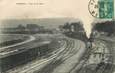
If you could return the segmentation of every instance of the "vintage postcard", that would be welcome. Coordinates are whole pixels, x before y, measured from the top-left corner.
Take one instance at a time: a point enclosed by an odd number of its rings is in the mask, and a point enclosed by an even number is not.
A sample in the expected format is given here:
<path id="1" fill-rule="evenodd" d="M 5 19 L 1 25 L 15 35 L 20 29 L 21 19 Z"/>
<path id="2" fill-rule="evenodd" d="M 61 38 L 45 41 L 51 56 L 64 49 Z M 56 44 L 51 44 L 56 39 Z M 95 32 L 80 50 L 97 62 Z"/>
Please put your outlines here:
<path id="1" fill-rule="evenodd" d="M 115 73 L 115 0 L 0 0 L 0 73 Z"/>

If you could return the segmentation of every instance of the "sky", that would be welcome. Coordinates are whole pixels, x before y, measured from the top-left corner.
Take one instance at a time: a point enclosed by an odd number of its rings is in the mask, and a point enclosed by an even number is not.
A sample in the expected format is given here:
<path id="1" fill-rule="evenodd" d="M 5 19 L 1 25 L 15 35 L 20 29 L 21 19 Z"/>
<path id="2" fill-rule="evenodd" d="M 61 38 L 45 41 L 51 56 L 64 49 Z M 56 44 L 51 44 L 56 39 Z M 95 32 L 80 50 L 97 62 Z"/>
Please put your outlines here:
<path id="1" fill-rule="evenodd" d="M 85 30 L 86 30 L 87 34 L 87 36 L 89 36 L 91 32 L 91 24 L 94 20 L 94 17 L 89 13 L 88 8 L 88 4 L 90 0 L 11 0 L 13 1 L 7 0 L 0 0 L 0 17 L 1 23 L 2 25 L 2 20 L 7 19 L 24 19 L 39 18 L 70 18 L 79 19 L 83 22 Z"/>

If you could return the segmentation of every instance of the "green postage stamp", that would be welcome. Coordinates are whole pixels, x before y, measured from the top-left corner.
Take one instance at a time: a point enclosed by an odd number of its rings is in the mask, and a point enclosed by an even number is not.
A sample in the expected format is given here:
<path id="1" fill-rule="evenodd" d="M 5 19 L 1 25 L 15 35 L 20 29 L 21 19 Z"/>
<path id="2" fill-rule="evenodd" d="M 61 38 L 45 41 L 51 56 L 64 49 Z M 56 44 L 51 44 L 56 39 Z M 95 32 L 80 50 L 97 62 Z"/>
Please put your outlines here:
<path id="1" fill-rule="evenodd" d="M 114 0 L 90 0 L 89 5 L 89 12 L 90 12 L 92 16 L 103 19 L 113 19 L 114 17 L 114 13 L 115 15 L 114 10 Z"/>
<path id="2" fill-rule="evenodd" d="M 114 16 L 114 0 L 99 0 L 98 5 L 99 3 L 99 18 L 113 18 Z"/>

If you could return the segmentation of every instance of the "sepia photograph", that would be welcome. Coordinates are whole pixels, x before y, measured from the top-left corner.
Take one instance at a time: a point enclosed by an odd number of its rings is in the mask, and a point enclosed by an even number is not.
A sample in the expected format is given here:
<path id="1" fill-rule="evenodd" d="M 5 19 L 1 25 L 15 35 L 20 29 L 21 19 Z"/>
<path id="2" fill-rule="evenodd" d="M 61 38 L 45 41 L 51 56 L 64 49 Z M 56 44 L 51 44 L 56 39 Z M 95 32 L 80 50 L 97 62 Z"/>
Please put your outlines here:
<path id="1" fill-rule="evenodd" d="M 114 51 L 115 45 L 114 41 L 115 39 L 115 21 L 103 21 L 101 22 L 97 21 L 93 23 L 92 24 L 93 28 L 91 33 L 90 38 L 88 38 L 84 29 L 82 21 L 78 19 L 70 18 L 45 18 L 43 19 L 7 19 L 2 21 L 2 24 L 0 28 L 0 72 L 3 73 L 113 73 L 115 67 L 114 65 L 115 59 L 114 55 L 115 49 Z"/>
<path id="2" fill-rule="evenodd" d="M 115 10 L 115 0 L 12 0 L 12 2 L 8 0 L 0 0 L 0 73 L 115 73 Z"/>

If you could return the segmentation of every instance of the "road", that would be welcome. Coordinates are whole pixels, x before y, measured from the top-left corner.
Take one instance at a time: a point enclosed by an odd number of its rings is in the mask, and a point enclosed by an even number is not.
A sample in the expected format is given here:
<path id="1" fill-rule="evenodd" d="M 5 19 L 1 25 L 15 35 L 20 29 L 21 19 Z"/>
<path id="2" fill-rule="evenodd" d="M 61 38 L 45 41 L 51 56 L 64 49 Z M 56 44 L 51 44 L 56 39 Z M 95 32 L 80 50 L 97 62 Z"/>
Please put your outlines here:
<path id="1" fill-rule="evenodd" d="M 45 40 L 45 41 L 38 39 L 35 38 L 37 37 L 30 36 L 30 39 L 27 40 L 16 44 L 5 47 L 2 48 L 4 48 L 0 53 L 0 58 L 6 57 L 10 55 L 16 54 L 28 49 L 34 48 L 45 44 L 48 44 L 52 41 L 48 40 Z"/>
<path id="2" fill-rule="evenodd" d="M 22 42 L 11 45 L 3 47 L 0 48 L 0 51 L 5 49 L 13 47 L 24 44 L 25 43 L 31 42 L 31 41 L 35 40 L 35 37 L 31 36 L 26 37 L 29 39 L 25 40 Z M 7 35 L 6 36 L 9 34 L 0 34 L 1 35 L 5 35 L 3 36 Z M 20 34 L 19 36 L 21 36 Z M 18 37 L 18 34 L 17 35 Z M 26 34 L 26 36 L 27 36 L 27 35 Z M 13 36 L 12 35 L 12 37 L 13 37 Z"/>
<path id="3" fill-rule="evenodd" d="M 21 68 L 19 68 L 15 70 L 9 70 L 8 73 L 68 73 L 72 71 L 80 62 L 80 61 L 86 50 L 85 43 L 82 41 L 75 39 L 69 38 L 64 36 L 64 38 L 61 38 L 63 39 L 58 41 L 61 43 L 61 46 L 51 53 L 50 54 L 51 56 L 43 58 L 39 60 L 34 61 L 28 64 Z"/>
<path id="4" fill-rule="evenodd" d="M 16 47 L 24 44 L 35 40 L 35 37 L 31 36 L 29 36 L 29 39 L 22 42 L 11 45 L 0 48 L 0 52 L 2 50 L 4 50 L 8 48 Z M 0 54 L 0 55 L 4 55 L 8 53 L 9 52 L 3 52 L 1 53 Z M 12 51 L 8 51 L 10 52 Z M 14 51 L 14 50 L 13 49 L 13 51 Z"/>

